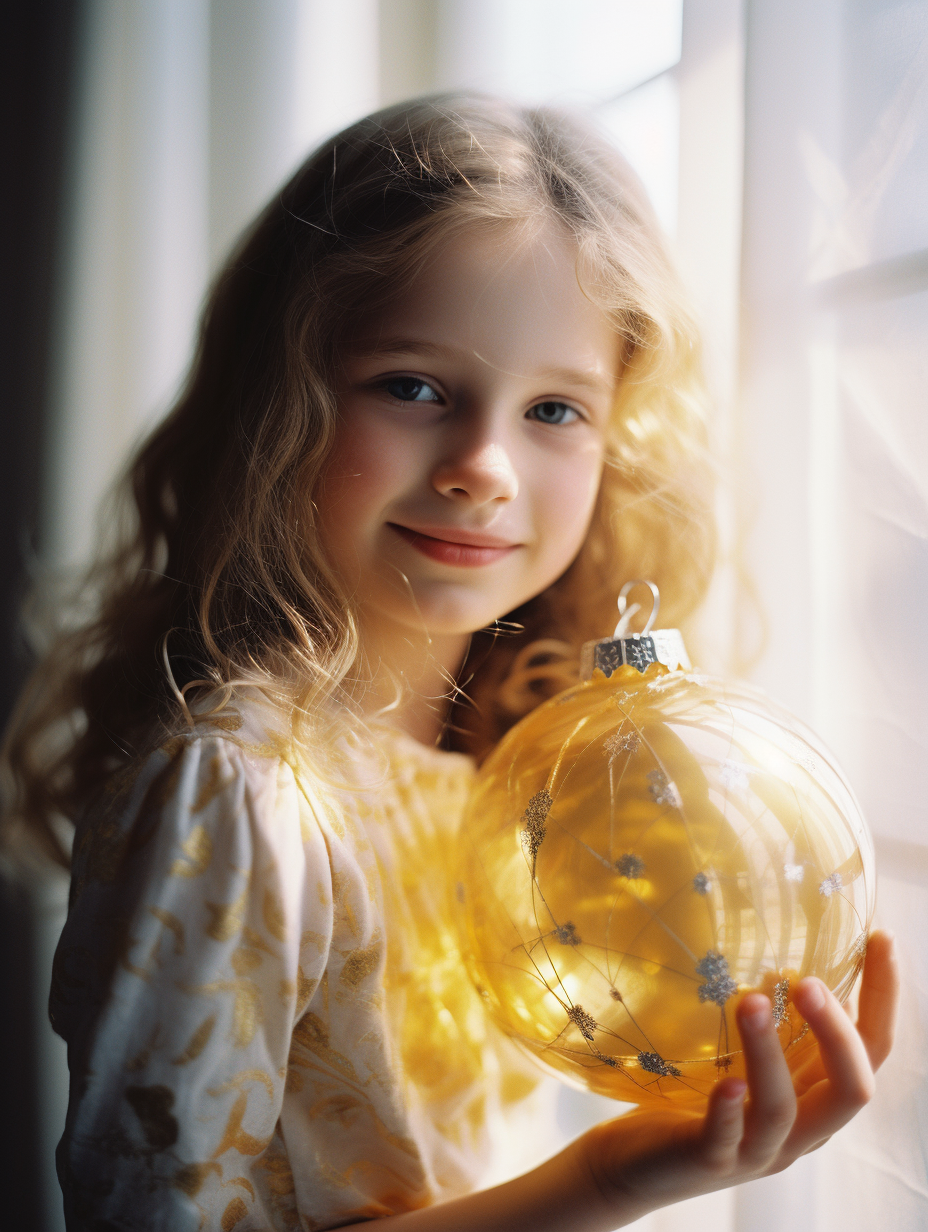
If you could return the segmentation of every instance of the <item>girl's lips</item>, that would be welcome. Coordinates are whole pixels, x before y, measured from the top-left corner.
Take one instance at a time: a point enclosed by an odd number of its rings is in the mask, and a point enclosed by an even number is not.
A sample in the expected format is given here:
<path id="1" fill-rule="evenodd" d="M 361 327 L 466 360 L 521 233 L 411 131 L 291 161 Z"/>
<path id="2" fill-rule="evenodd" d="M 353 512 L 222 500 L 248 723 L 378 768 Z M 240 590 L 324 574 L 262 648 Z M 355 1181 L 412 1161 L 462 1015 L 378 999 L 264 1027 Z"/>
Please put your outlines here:
<path id="1" fill-rule="evenodd" d="M 393 530 L 424 555 L 441 563 L 469 567 L 488 565 L 503 558 L 515 549 L 516 544 L 504 544 L 498 541 L 494 544 L 467 543 L 438 537 L 414 530 L 395 523 L 387 523 Z M 479 535 L 468 535 L 469 538 L 478 539 Z M 459 533 L 450 530 L 449 534 Z M 467 532 L 460 532 L 463 536 Z"/>

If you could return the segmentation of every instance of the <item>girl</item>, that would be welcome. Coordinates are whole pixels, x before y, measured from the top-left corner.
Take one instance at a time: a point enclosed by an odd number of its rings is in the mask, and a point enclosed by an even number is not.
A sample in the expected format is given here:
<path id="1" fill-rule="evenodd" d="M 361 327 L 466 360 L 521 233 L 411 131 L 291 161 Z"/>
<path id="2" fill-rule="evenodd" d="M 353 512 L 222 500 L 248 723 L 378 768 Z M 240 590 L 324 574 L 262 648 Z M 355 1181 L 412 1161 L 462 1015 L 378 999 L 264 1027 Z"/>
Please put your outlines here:
<path id="1" fill-rule="evenodd" d="M 57 953 L 50 1013 L 69 1050 L 72 1098 L 58 1157 L 69 1229 L 326 1229 L 382 1218 L 391 1229 L 608 1230 L 681 1198 L 775 1171 L 822 1142 L 866 1101 L 891 1039 L 895 976 L 887 938 L 871 940 L 856 1030 L 823 985 L 807 979 L 794 994 L 821 1047 L 793 1084 L 762 995 L 745 996 L 738 1013 L 749 1081 L 721 1080 L 704 1116 L 678 1110 L 637 1111 L 592 1130 L 531 1174 L 476 1193 L 487 1122 L 533 1083 L 484 1019 L 455 950 L 445 883 L 450 844 L 475 763 L 518 715 L 567 682 L 578 645 L 607 627 L 623 579 L 653 576 L 678 620 L 694 607 L 706 586 L 712 554 L 697 343 L 639 187 L 614 151 L 562 115 L 458 96 L 415 103 L 366 118 L 319 149 L 260 218 L 214 287 L 190 381 L 176 409 L 141 448 L 129 476 L 136 518 L 93 577 L 99 598 L 95 619 L 58 642 L 25 700 L 8 748 L 19 786 L 18 815 L 56 852 L 62 816 L 76 819 L 70 913 Z"/>

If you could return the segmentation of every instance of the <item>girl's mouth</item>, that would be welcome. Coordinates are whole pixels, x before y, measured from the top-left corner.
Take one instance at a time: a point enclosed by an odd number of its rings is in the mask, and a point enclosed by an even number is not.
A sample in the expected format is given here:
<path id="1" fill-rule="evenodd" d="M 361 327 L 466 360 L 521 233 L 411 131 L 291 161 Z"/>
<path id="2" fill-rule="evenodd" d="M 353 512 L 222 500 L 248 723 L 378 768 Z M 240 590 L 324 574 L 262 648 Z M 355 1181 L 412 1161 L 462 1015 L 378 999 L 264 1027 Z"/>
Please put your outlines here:
<path id="1" fill-rule="evenodd" d="M 389 527 L 424 555 L 440 563 L 468 567 L 483 566 L 494 563 L 511 553 L 518 545 L 506 543 L 491 536 L 485 536 L 474 533 L 449 529 L 447 538 L 425 533 L 394 523 L 387 523 Z M 461 540 L 450 537 L 460 534 Z M 462 542 L 466 538 L 472 542 Z"/>

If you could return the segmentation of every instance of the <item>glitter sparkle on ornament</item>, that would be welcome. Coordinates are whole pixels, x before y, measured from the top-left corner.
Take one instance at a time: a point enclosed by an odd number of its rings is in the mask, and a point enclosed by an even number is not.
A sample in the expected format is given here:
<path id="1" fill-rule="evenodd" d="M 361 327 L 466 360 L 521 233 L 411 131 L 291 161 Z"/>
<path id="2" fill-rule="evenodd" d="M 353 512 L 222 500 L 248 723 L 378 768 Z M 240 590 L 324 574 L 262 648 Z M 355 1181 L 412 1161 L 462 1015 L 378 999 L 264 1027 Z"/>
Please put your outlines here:
<path id="1" fill-rule="evenodd" d="M 840 873 L 834 872 L 823 880 L 819 887 L 820 894 L 827 898 L 837 893 L 842 889 L 843 883 Z"/>
<path id="2" fill-rule="evenodd" d="M 730 977 L 728 961 L 719 953 L 710 950 L 696 966 L 696 973 L 707 981 L 698 988 L 700 1002 L 711 1001 L 721 1007 L 737 990 L 737 983 Z"/>
<path id="3" fill-rule="evenodd" d="M 704 896 L 709 892 L 711 885 L 709 877 L 703 872 L 698 872 L 693 879 L 693 887 L 698 894 Z"/>
<path id="4" fill-rule="evenodd" d="M 802 865 L 790 863 L 786 863 L 783 867 L 784 876 L 786 880 L 798 883 L 803 881 L 804 874 L 804 869 Z"/>
<path id="5" fill-rule="evenodd" d="M 624 853 L 615 863 L 615 867 L 619 874 L 629 879 L 637 879 L 642 877 L 645 871 L 645 865 L 643 860 L 639 857 L 631 853 Z"/>
<path id="6" fill-rule="evenodd" d="M 567 1008 L 567 1016 L 578 1029 L 583 1037 L 592 1042 L 597 1024 L 593 1017 L 579 1005 L 574 1005 Z"/>
<path id="7" fill-rule="evenodd" d="M 546 819 L 553 802 L 550 793 L 543 789 L 532 796 L 522 818 L 523 827 L 521 837 L 522 845 L 534 864 L 539 849 L 546 835 Z"/>
<path id="8" fill-rule="evenodd" d="M 601 1062 L 612 1068 L 617 1069 L 623 1068 L 623 1064 L 621 1060 L 615 1057 L 604 1054 L 594 1048 L 594 1053 Z"/>
<path id="9" fill-rule="evenodd" d="M 682 801 L 676 785 L 671 781 L 662 770 L 653 770 L 648 773 L 647 777 L 649 781 L 649 791 L 656 804 L 676 808 L 680 808 Z"/>
<path id="10" fill-rule="evenodd" d="M 789 979 L 784 979 L 777 983 L 773 991 L 772 1004 L 772 1013 L 774 1025 L 779 1027 L 787 1016 L 787 998 L 789 987 Z"/>
<path id="11" fill-rule="evenodd" d="M 672 1076 L 677 1077 L 681 1076 L 681 1071 L 668 1063 L 658 1054 L 653 1052 L 639 1052 L 637 1058 L 639 1065 L 646 1071 L 664 1077 Z"/>

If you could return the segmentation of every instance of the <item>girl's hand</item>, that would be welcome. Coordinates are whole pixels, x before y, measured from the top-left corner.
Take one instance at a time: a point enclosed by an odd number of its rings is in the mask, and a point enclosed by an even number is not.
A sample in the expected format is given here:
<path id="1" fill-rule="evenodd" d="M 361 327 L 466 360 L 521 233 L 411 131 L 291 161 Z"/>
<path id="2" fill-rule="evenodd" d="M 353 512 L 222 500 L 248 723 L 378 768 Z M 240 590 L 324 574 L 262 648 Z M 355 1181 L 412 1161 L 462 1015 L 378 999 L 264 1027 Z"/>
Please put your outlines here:
<path id="1" fill-rule="evenodd" d="M 643 1109 L 596 1127 L 574 1145 L 585 1151 L 590 1173 L 605 1202 L 624 1216 L 630 1207 L 631 1218 L 682 1199 L 781 1171 L 800 1156 L 821 1146 L 868 1102 L 874 1092 L 874 1074 L 891 1050 L 899 993 L 898 967 L 892 935 L 876 931 L 869 940 L 863 975 L 856 1028 L 831 992 L 818 979 L 804 979 L 796 988 L 794 1002 L 815 1035 L 818 1046 L 791 1075 L 774 1028 L 770 1000 L 759 993 L 746 996 L 738 1009 L 737 1020 L 746 1059 L 747 1080 L 724 1078 L 714 1089 L 705 1115 L 674 1108 Z"/>
<path id="2" fill-rule="evenodd" d="M 774 1030 L 770 1001 L 759 993 L 746 996 L 738 1010 L 738 1023 L 747 1062 L 748 1081 L 726 1078 L 715 1087 L 705 1115 L 677 1108 L 642 1109 L 594 1128 L 537 1169 L 498 1186 L 447 1202 L 383 1219 L 382 1226 L 398 1232 L 609 1232 L 653 1210 L 693 1196 L 777 1172 L 823 1143 L 870 1099 L 874 1085 L 873 1075 L 891 1048 L 900 984 L 891 936 L 874 933 L 868 945 L 856 1029 L 834 996 L 815 978 L 801 981 L 794 1001 L 813 1031 L 819 1047 L 801 1055 L 792 1076 Z"/>

